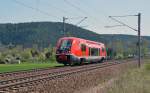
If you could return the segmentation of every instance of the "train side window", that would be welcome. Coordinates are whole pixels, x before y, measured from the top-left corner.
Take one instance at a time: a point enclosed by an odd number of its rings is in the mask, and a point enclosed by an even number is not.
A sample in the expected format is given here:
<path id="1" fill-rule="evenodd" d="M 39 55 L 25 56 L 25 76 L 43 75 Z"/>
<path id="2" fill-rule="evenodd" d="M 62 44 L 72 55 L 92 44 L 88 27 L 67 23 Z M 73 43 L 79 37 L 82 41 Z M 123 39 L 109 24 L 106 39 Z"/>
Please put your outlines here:
<path id="1" fill-rule="evenodd" d="M 91 56 L 91 48 L 89 48 L 89 56 Z"/>
<path id="2" fill-rule="evenodd" d="M 98 48 L 98 56 L 100 56 L 100 48 Z"/>
<path id="3" fill-rule="evenodd" d="M 99 54 L 99 49 L 97 48 L 91 48 L 91 54 L 90 52 L 91 56 L 98 56 Z"/>
<path id="4" fill-rule="evenodd" d="M 86 51 L 86 45 L 85 44 L 81 44 L 81 51 Z"/>

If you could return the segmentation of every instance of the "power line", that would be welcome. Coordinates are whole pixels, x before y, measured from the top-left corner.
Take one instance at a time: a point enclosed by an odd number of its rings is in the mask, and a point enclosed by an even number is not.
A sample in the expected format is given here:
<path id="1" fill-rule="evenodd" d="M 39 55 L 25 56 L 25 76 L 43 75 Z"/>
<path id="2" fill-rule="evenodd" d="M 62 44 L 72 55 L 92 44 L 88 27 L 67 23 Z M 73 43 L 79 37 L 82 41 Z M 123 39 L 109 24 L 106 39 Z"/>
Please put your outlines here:
<path id="1" fill-rule="evenodd" d="M 85 7 L 88 8 L 89 8 L 90 5 L 90 8 L 92 11 L 98 12 L 96 10 L 98 9 L 94 7 L 91 7 L 92 6 L 87 3 L 85 5 L 85 1 L 84 3 L 83 0 L 80 0 L 80 4 L 79 2 L 76 2 L 78 5 L 81 4 L 81 1 L 83 5 L 84 4 Z M 108 16 L 108 13 L 104 12 L 106 11 L 99 10 L 101 11 L 99 12 L 105 16 Z M 88 4 L 88 5 L 87 6 L 87 4 Z M 104 13 L 102 13 L 102 12 L 103 12 Z"/>
<path id="2" fill-rule="evenodd" d="M 68 13 L 72 15 L 72 13 L 66 10 L 62 9 L 62 8 L 57 7 L 47 2 L 46 5 L 50 6 L 56 9 L 59 11 L 63 13 L 65 13 L 65 14 Z M 81 18 L 85 18 L 85 17 L 80 17 L 79 15 L 78 17 L 69 17 L 69 18 L 67 18 L 67 20 L 70 20 L 70 19 L 72 20 L 72 19 L 81 19 Z M 87 18 L 87 17 L 86 17 Z M 78 24 L 78 23 L 77 24 Z M 80 24 L 80 23 L 79 24 Z"/>
<path id="3" fill-rule="evenodd" d="M 33 7 L 25 4 L 22 2 L 15 0 L 11 0 L 18 4 L 23 6 L 27 8 L 29 8 L 33 10 L 37 11 L 45 15 L 53 17 L 57 19 L 61 19 L 60 18 L 48 13 L 44 11 Z"/>
<path id="4" fill-rule="evenodd" d="M 36 0 L 36 8 L 38 11 L 39 7 L 39 0 Z"/>
<path id="5" fill-rule="evenodd" d="M 91 9 L 96 12 L 98 12 L 96 10 L 98 9 L 94 7 L 91 7 L 91 2 L 89 6 L 89 3 L 86 3 L 86 5 L 84 1 L 83 3 L 84 0 L 80 0 L 80 3 L 78 2 L 79 5 L 82 1 L 82 3 L 83 5 L 84 3 L 84 7 L 85 5 L 88 9 L 90 5 L 90 9 Z M 103 16 L 108 16 L 108 13 L 106 11 L 100 10 L 101 14 L 105 15 Z M 101 9 L 103 8 L 98 8 Z M 96 3 L 97 3 L 97 2 L 96 1 Z M 103 12 L 103 13 L 102 14 L 102 12 Z"/>
<path id="6" fill-rule="evenodd" d="M 81 24 L 83 21 L 87 19 L 87 17 L 85 17 L 77 23 L 75 24 L 77 25 Z"/>
<path id="7" fill-rule="evenodd" d="M 63 0 L 72 7 L 78 10 L 79 10 L 79 12 L 85 15 L 87 15 L 91 17 L 92 17 L 90 14 L 79 7 L 72 3 L 67 0 Z"/>
<path id="8" fill-rule="evenodd" d="M 133 30 L 138 32 L 138 65 L 140 68 L 141 64 L 141 44 L 140 46 L 141 42 L 141 13 L 136 14 L 138 15 L 130 15 L 116 16 L 110 16 L 108 17 L 122 25 L 127 27 Z M 136 29 L 118 20 L 113 17 L 128 17 L 129 16 L 137 16 L 138 18 L 138 29 Z"/>
<path id="9" fill-rule="evenodd" d="M 134 16 L 138 16 L 136 15 L 124 15 L 122 16 L 108 16 L 111 17 L 125 17 Z"/>
<path id="10" fill-rule="evenodd" d="M 73 19 L 77 19 L 81 17 L 69 18 L 63 17 L 63 28 L 62 32 L 63 30 L 63 35 L 66 36 L 67 35 L 66 30 L 66 20 Z M 82 18 L 84 17 L 81 18 L 83 19 L 79 21 L 76 25 L 77 26 L 82 23 L 86 18 L 87 20 L 87 17 Z"/>
<path id="11" fill-rule="evenodd" d="M 80 0 L 80 4 L 79 2 L 76 2 L 78 5 L 81 4 L 81 1 L 83 5 L 84 4 L 85 7 L 90 9 L 93 11 L 97 12 L 99 12 L 95 10 L 99 9 L 101 9 L 103 8 L 99 8 L 91 7 L 92 6 L 90 2 L 90 4 L 88 3 L 83 2 L 85 0 Z M 100 14 L 105 15 L 103 16 L 108 16 L 110 14 L 105 11 L 101 10 L 100 10 Z M 103 24 L 104 22 L 99 18 L 94 17 L 94 20 L 97 21 L 98 20 L 102 22 Z M 89 7 L 90 5 L 90 8 Z"/>
<path id="12" fill-rule="evenodd" d="M 79 19 L 84 18 L 86 17 L 69 17 L 69 19 Z"/>
<path id="13" fill-rule="evenodd" d="M 68 1 L 69 0 L 64 0 L 64 2 L 65 2 L 71 6 L 75 8 L 81 12 L 81 13 L 86 14 L 88 13 L 82 10 L 82 9 Z"/>
<path id="14" fill-rule="evenodd" d="M 73 13 L 69 11 L 62 9 L 64 8 L 56 7 L 55 5 L 48 2 L 47 2 L 44 4 L 50 7 L 54 8 L 59 11 L 65 14 L 67 13 L 71 15 L 73 15 Z M 78 17 L 71 17 L 73 18 L 69 17 L 69 19 L 80 19 L 84 17 L 80 17 L 80 15 L 79 14 Z M 70 4 L 68 1 L 66 2 Z M 72 5 L 72 4 L 71 3 L 71 5 Z M 74 7 L 75 7 L 75 6 L 74 5 Z M 77 7 L 76 6 L 76 8 L 77 8 Z"/>
<path id="15" fill-rule="evenodd" d="M 103 26 L 106 28 L 110 28 L 114 27 L 125 26 L 123 25 L 114 25 L 112 26 Z"/>
<path id="16" fill-rule="evenodd" d="M 64 8 L 59 8 L 55 6 L 54 5 L 47 2 L 44 4 L 50 7 L 54 8 L 59 11 L 65 14 L 67 13 L 72 14 L 72 13 L 68 11 L 63 9 Z"/>
<path id="17" fill-rule="evenodd" d="M 125 26 L 135 31 L 137 31 L 137 29 L 135 29 L 132 27 L 120 21 L 115 19 L 116 18 L 112 18 L 115 16 L 110 16 L 108 17 L 115 21 L 123 25 L 124 26 Z M 116 15 L 115 17 L 117 17 Z M 133 15 L 132 14 L 132 16 L 133 16 Z M 119 15 L 119 17 L 120 17 L 120 16 Z M 124 17 L 125 17 L 125 16 L 124 15 Z"/>
<path id="18" fill-rule="evenodd" d="M 72 3 L 67 0 L 64 0 L 64 2 L 65 2 L 71 6 L 72 7 L 76 8 L 76 9 L 80 11 L 78 12 L 82 12 L 80 13 L 87 15 L 93 19 L 94 22 L 95 20 L 96 24 L 98 20 L 99 21 L 103 22 L 92 15 L 85 11 L 79 7 Z M 93 22 L 92 21 L 92 23 L 93 23 Z M 101 28 L 101 27 L 100 26 L 100 28 Z"/>

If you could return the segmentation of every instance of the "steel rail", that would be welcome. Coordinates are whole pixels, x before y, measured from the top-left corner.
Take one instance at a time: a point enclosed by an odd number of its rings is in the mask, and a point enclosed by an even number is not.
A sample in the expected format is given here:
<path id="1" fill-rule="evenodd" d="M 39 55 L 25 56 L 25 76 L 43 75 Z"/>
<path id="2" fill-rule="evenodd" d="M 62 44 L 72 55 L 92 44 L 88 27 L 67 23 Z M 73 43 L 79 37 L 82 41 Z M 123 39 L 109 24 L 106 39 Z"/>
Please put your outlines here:
<path id="1" fill-rule="evenodd" d="M 82 66 L 78 67 L 76 67 L 64 69 L 60 70 L 58 69 L 56 69 L 60 71 L 49 72 L 45 73 L 40 73 L 36 75 L 31 75 L 17 78 L 5 80 L 0 81 L 0 86 L 3 85 L 15 82 L 23 81 L 32 79 L 38 77 L 42 77 L 40 76 L 44 77 L 42 76 L 52 75 L 64 72 L 73 70 L 86 68 L 90 66 L 91 67 L 95 66 L 95 63 L 94 65 L 84 66 L 80 67 Z M 107 63 L 101 63 L 103 64 L 99 64 L 102 65 Z"/>
<path id="2" fill-rule="evenodd" d="M 17 75 L 22 74 L 26 74 L 33 73 L 39 71 L 44 71 L 48 70 L 57 69 L 61 67 L 54 67 L 50 68 L 48 67 L 46 68 L 39 68 L 27 70 L 16 71 L 8 72 L 4 72 L 0 73 L 0 77 L 5 77 Z M 112 60 L 107 61 L 109 62 L 112 61 Z M 66 68 L 62 66 L 61 68 Z M 115 60 L 113 60 L 113 61 L 117 61 Z"/>
<path id="3" fill-rule="evenodd" d="M 88 66 L 84 68 L 82 66 L 79 70 L 79 68 L 75 70 L 68 71 L 57 73 L 58 74 L 49 75 L 42 77 L 28 80 L 24 81 L 21 81 L 14 83 L 3 85 L 0 86 L 0 90 L 8 90 L 12 88 L 12 89 L 15 88 L 16 89 L 22 86 L 27 86 L 25 85 L 31 86 L 29 85 L 38 84 L 36 83 L 41 82 L 45 80 L 50 80 L 63 77 L 63 76 L 72 75 L 72 74 L 84 72 L 100 68 L 102 68 L 115 65 L 123 63 L 127 63 L 125 62 L 113 62 L 111 63 L 104 64 L 88 67 Z"/>

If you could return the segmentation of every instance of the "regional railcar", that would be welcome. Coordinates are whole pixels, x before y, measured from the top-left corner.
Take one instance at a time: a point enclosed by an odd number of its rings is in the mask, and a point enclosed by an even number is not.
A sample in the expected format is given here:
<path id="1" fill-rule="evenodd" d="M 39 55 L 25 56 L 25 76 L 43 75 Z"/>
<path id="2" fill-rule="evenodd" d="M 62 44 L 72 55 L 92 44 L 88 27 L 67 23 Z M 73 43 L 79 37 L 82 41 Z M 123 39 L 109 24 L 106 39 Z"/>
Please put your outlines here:
<path id="1" fill-rule="evenodd" d="M 60 38 L 57 43 L 56 50 L 56 59 L 58 63 L 61 63 L 65 65 L 70 64 L 68 65 L 73 65 L 77 63 L 78 64 L 84 64 L 86 62 L 92 62 L 90 63 L 97 62 L 101 62 L 105 59 L 107 54 L 106 52 L 105 45 L 102 43 L 92 41 L 79 38 L 73 37 L 62 37 L 64 38 Z"/>

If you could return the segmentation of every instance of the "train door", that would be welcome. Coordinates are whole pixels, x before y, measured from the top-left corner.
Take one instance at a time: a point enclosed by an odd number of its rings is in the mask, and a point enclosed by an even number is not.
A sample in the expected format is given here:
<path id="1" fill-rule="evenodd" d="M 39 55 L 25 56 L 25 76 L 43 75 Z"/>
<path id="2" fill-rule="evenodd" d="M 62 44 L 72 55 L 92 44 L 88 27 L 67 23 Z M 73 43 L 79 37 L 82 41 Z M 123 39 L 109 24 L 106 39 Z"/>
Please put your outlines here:
<path id="1" fill-rule="evenodd" d="M 105 50 L 106 52 L 105 48 L 102 48 L 101 56 L 105 56 L 105 52 L 106 54 Z"/>
<path id="2" fill-rule="evenodd" d="M 82 56 L 86 56 L 86 45 L 85 44 L 81 44 L 81 48 Z"/>
<path id="3" fill-rule="evenodd" d="M 101 55 L 100 48 L 98 48 L 98 56 L 100 56 Z"/>

